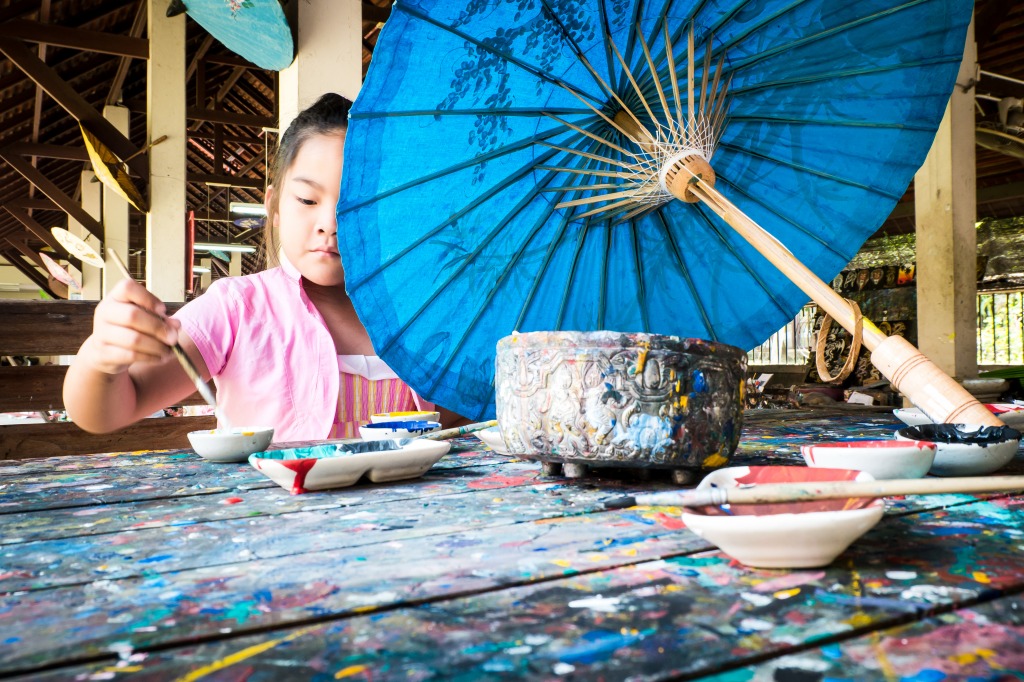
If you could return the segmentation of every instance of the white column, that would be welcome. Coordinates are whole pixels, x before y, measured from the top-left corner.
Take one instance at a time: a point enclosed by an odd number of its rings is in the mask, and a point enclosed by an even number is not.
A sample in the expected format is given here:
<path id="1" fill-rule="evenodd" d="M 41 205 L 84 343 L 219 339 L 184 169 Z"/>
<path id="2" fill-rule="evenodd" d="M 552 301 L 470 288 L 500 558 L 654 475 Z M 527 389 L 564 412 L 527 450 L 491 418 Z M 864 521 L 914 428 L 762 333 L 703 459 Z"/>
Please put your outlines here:
<path id="1" fill-rule="evenodd" d="M 297 8 L 298 36 L 295 62 L 279 73 L 279 127 L 282 134 L 298 112 L 310 105 L 326 92 L 335 92 L 351 100 L 355 99 L 362 82 L 362 0 L 315 0 L 299 2 Z"/>
<path id="2" fill-rule="evenodd" d="M 129 256 L 129 203 L 115 191 L 103 185 L 103 197 L 102 206 L 105 247 L 103 255 L 107 266 L 103 269 L 102 290 L 104 296 L 124 277 L 108 255 L 108 249 L 114 249 L 127 264 Z M 130 117 L 129 111 L 126 107 L 108 105 L 103 108 L 103 116 L 127 137 L 129 133 Z"/>
<path id="3" fill-rule="evenodd" d="M 161 299 L 173 302 L 185 300 L 185 192 L 187 136 L 185 114 L 186 93 L 185 36 L 185 16 L 165 17 L 170 0 L 148 0 L 148 25 L 150 56 L 147 62 L 147 141 L 166 135 L 167 139 L 149 150 L 150 170 L 150 209 L 146 223 L 146 279 L 148 288 Z"/>
<path id="4" fill-rule="evenodd" d="M 974 91 L 973 87 L 966 92 L 957 84 L 953 93 L 927 159 L 916 175 L 914 188 L 916 217 L 918 342 L 920 350 L 948 374 L 958 379 L 971 378 L 977 375 L 976 346 L 976 189 Z M 968 32 L 964 57 L 957 80 L 958 84 L 970 83 L 976 73 L 977 53 L 972 22 Z"/>
<path id="5" fill-rule="evenodd" d="M 98 221 L 101 221 L 102 184 L 95 180 L 95 175 L 91 169 L 81 172 L 80 187 L 81 205 L 86 212 Z M 81 276 L 82 285 L 81 300 L 100 300 L 103 294 L 101 269 L 83 262 Z M 102 253 L 101 246 L 95 236 L 82 225 L 69 216 L 68 221 L 68 231 L 72 234 L 81 238 L 98 253 Z"/>
<path id="6" fill-rule="evenodd" d="M 200 259 L 200 267 L 204 269 L 204 272 L 200 273 L 199 287 L 201 292 L 205 292 L 209 287 L 212 282 L 212 258 L 208 257 Z"/>
<path id="7" fill-rule="evenodd" d="M 235 277 L 242 275 L 242 258 L 243 254 L 240 252 L 231 252 L 230 255 L 231 259 L 229 265 L 229 272 L 230 276 Z"/>

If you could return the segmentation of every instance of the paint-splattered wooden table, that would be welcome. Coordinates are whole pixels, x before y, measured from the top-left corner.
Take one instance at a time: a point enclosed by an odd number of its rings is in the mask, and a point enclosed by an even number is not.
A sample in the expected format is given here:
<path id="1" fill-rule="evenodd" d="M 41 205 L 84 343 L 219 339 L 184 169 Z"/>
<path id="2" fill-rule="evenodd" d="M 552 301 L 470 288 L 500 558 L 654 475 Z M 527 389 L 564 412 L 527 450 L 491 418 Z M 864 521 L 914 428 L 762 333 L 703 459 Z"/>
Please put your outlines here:
<path id="1" fill-rule="evenodd" d="M 602 498 L 665 484 L 607 479 L 582 481 L 543 478 L 537 464 L 497 456 L 469 437 L 420 480 L 292 496 L 247 465 L 212 465 L 187 452 L 130 454 L 39 460 L 0 465 L 0 676 L 40 680 L 263 680 L 326 679 L 477 680 L 553 679 L 652 680 L 708 677 L 729 682 L 753 680 L 1024 680 L 1024 496 L 949 495 L 889 500 L 886 518 L 827 568 L 797 571 L 753 570 L 737 564 L 682 527 L 677 508 L 602 511 Z M 798 445 L 810 440 L 889 435 L 896 424 L 890 415 L 827 412 L 766 411 L 749 413 L 736 463 L 799 463 Z M 1024 473 L 1024 453 L 1004 471 Z"/>

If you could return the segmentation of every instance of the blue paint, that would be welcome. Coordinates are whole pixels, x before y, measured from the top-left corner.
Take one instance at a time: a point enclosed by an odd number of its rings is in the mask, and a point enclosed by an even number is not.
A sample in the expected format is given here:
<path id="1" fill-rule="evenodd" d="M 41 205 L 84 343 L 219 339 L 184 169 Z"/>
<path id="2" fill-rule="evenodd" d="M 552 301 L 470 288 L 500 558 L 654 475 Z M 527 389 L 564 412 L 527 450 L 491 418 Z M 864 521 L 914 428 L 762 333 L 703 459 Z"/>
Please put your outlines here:
<path id="1" fill-rule="evenodd" d="M 143 564 L 147 564 L 156 563 L 176 558 L 174 555 L 166 554 L 164 555 L 160 555 L 149 557 L 144 559 L 140 559 L 138 563 Z"/>
<path id="2" fill-rule="evenodd" d="M 941 671 L 933 669 L 925 669 L 912 676 L 904 676 L 900 678 L 901 682 L 940 682 L 947 679 L 947 675 Z"/>
<path id="3" fill-rule="evenodd" d="M 572 664 L 589 664 L 605 660 L 615 651 L 642 639 L 644 633 L 632 635 L 625 635 L 618 632 L 592 631 L 584 634 L 579 645 L 562 649 L 559 655 L 560 661 Z"/>

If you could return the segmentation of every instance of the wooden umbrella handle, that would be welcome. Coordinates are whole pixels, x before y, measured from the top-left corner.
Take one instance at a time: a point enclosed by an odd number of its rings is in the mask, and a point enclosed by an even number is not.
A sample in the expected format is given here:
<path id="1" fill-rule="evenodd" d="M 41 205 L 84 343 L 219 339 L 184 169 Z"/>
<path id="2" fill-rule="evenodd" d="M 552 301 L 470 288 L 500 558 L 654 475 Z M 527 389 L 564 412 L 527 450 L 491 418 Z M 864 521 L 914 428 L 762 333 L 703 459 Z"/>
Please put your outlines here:
<path id="1" fill-rule="evenodd" d="M 939 423 L 965 423 L 998 426 L 1005 425 L 965 389 L 911 344 L 901 337 L 887 337 L 870 320 L 863 318 L 863 343 L 871 352 L 871 361 L 896 389 L 903 393 L 932 420 Z M 710 177 L 687 167 L 689 160 L 681 160 L 675 173 L 670 173 L 666 185 L 676 198 L 695 196 L 717 214 L 843 327 L 853 334 L 856 324 L 855 315 L 844 299 L 803 264 L 773 236 L 749 217 L 700 176 Z"/>

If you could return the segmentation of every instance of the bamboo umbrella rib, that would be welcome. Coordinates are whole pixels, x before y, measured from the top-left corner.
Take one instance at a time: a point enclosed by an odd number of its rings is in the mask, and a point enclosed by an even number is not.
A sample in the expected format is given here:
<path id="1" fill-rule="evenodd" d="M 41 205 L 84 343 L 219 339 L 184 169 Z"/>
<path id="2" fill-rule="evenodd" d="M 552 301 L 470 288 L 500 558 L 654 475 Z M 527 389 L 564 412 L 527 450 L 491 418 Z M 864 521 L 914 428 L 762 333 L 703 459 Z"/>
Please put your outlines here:
<path id="1" fill-rule="evenodd" d="M 627 62 L 631 62 L 636 42 L 638 36 L 642 37 L 639 23 L 642 12 L 641 11 L 644 4 L 644 0 L 638 0 L 633 5 L 633 11 L 632 15 L 626 23 L 629 27 L 629 31 L 626 41 L 626 50 L 625 57 Z"/>
<path id="2" fill-rule="evenodd" d="M 622 68 L 624 73 L 638 96 L 645 110 L 652 121 L 657 122 L 657 118 L 647 102 L 627 64 L 616 45 L 612 42 L 611 46 Z M 650 137 L 650 133 L 645 129 L 644 130 Z"/>
<path id="3" fill-rule="evenodd" d="M 628 206 L 633 206 L 636 202 L 633 197 L 627 199 L 609 204 L 609 205 L 592 209 L 582 213 L 575 214 L 574 217 L 580 219 L 607 212 L 608 211 L 613 211 L 618 208 Z M 595 200 L 600 201 L 604 200 L 604 197 L 598 196 Z M 556 206 L 557 209 L 561 204 Z"/>
<path id="4" fill-rule="evenodd" d="M 428 15 L 417 10 L 409 3 L 395 3 L 395 9 L 411 15 L 469 43 L 488 53 L 508 61 L 541 80 L 578 92 L 596 102 L 602 101 L 600 98 L 571 86 L 563 81 L 552 77 L 543 70 L 526 63 L 509 53 L 497 49 L 451 26 L 438 21 Z"/>
<path id="5" fill-rule="evenodd" d="M 634 261 L 637 279 L 638 297 L 641 303 L 639 306 L 641 314 L 642 325 L 644 333 L 651 333 L 651 328 L 649 320 L 647 305 L 642 304 L 647 300 L 645 283 L 643 276 L 644 271 L 639 240 L 638 227 L 634 221 L 630 220 L 629 223 L 634 254 Z"/>
<path id="6" fill-rule="evenodd" d="M 557 171 L 569 174 L 584 175 L 600 177 L 619 177 L 629 179 L 635 178 L 634 174 L 615 171 L 605 171 L 587 170 L 570 167 L 554 167 L 543 165 L 537 165 L 536 170 L 553 171 Z"/>
<path id="7" fill-rule="evenodd" d="M 653 216 L 663 229 L 671 247 L 670 251 L 678 266 L 678 270 L 686 283 L 687 289 L 699 313 L 705 328 L 706 337 L 714 342 L 718 339 L 705 307 L 697 291 L 687 266 L 682 256 L 674 235 L 664 216 L 659 212 Z"/>
<path id="8" fill-rule="evenodd" d="M 577 59 L 584 65 L 599 84 L 600 83 L 606 90 L 607 88 L 599 78 L 586 56 L 569 31 L 567 30 L 559 17 L 559 11 L 551 7 L 550 0 L 541 0 L 541 5 L 549 20 L 557 26 L 565 42 L 569 45 Z M 592 98 L 595 102 L 600 101 L 596 98 Z"/>
<path id="9" fill-rule="evenodd" d="M 644 183 L 593 183 L 586 186 L 589 190 L 606 189 L 616 189 L 632 187 L 636 188 L 643 186 Z M 566 192 L 579 188 L 575 185 L 562 185 L 558 186 L 545 187 L 540 191 L 544 192 Z"/>
<path id="10" fill-rule="evenodd" d="M 682 36 L 681 30 L 686 26 L 695 21 L 697 16 L 704 10 L 708 0 L 701 0 L 688 9 L 685 16 L 680 16 L 675 21 L 680 28 L 680 32 L 676 34 L 670 43 L 676 43 Z M 655 38 L 663 32 L 663 30 L 667 31 L 667 24 L 666 20 L 672 3 L 667 1 L 663 6 L 658 18 L 652 27 L 650 35 L 648 40 L 648 44 L 653 46 Z M 659 62 L 665 60 L 667 50 L 663 47 L 663 52 L 656 57 L 655 61 Z M 734 13 L 739 10 L 735 8 L 730 12 Z"/>
<path id="11" fill-rule="evenodd" d="M 700 93 L 700 100 L 698 109 L 699 115 L 703 117 L 705 113 L 706 96 L 708 93 L 709 75 L 711 67 L 711 43 L 713 43 L 713 36 L 710 36 L 704 44 L 704 60 L 702 70 Z"/>
<path id="12" fill-rule="evenodd" d="M 679 127 L 682 128 L 681 120 L 682 112 L 682 105 L 680 99 L 680 95 L 676 72 L 675 63 L 672 54 L 673 49 L 670 42 L 668 28 L 666 24 L 664 39 L 667 45 L 666 52 L 669 68 L 669 73 L 676 110 L 676 117 Z M 690 131 L 686 131 L 686 135 L 681 136 L 681 143 L 688 144 L 688 135 Z M 670 115 L 667 111 L 665 115 Z"/>
<path id="13" fill-rule="evenodd" d="M 720 93 L 719 88 L 724 65 L 725 57 L 724 52 L 720 57 L 715 69 L 715 73 L 711 88 L 711 99 L 708 104 L 710 111 L 704 114 L 712 118 L 720 99 L 724 99 L 725 95 L 724 91 Z M 728 91 L 728 83 L 724 89 Z"/>
<path id="14" fill-rule="evenodd" d="M 867 191 L 896 201 L 900 199 L 902 195 L 883 191 L 873 186 L 855 182 L 805 166 L 785 161 L 728 143 L 720 143 L 721 148 L 730 150 L 739 154 L 744 154 L 790 168 L 797 171 L 804 172 L 831 180 L 835 182 Z"/>
<path id="15" fill-rule="evenodd" d="M 695 127 L 695 108 L 694 85 L 695 52 L 694 43 L 694 26 L 691 21 L 688 35 L 687 48 L 687 93 L 688 115 L 688 129 L 692 131 Z M 692 140 L 692 132 L 690 136 Z"/>
<path id="16" fill-rule="evenodd" d="M 566 280 L 565 285 L 562 289 L 562 297 L 554 328 L 554 331 L 562 331 L 562 327 L 569 297 L 582 250 L 587 236 L 591 231 L 587 227 L 581 226 L 578 231 L 577 242 L 576 246 Z"/>
<path id="17" fill-rule="evenodd" d="M 664 91 L 658 78 L 652 77 L 652 81 L 656 88 L 658 96 L 662 106 L 673 141 L 678 145 L 680 142 L 680 136 L 676 128 L 674 120 L 670 113 L 669 106 Z M 640 33 L 639 37 L 644 55 L 648 65 L 648 74 L 656 74 L 657 70 L 650 55 L 649 46 Z M 646 100 L 645 96 L 641 95 L 642 98 Z"/>
<path id="18" fill-rule="evenodd" d="M 638 169 L 646 164 L 624 163 L 613 159 L 609 157 L 590 153 L 553 144 L 544 142 L 539 144 L 546 147 L 567 153 L 574 156 L 607 162 L 611 165 L 626 169 Z M 591 139 L 598 139 L 597 135 Z M 639 159 L 640 157 L 634 156 L 633 158 Z"/>
<path id="19" fill-rule="evenodd" d="M 603 144 L 613 150 L 618 151 L 642 162 L 643 158 L 635 154 L 614 144 L 609 140 L 574 124 L 568 122 L 556 116 L 548 115 L 548 117 L 564 126 L 584 135 Z M 629 137 L 618 125 L 609 120 L 614 127 L 628 137 Z"/>
<path id="20" fill-rule="evenodd" d="M 589 204 L 602 201 L 611 201 L 626 198 L 636 199 L 636 191 L 622 191 L 596 195 L 573 200 L 560 202 L 556 204 L 556 208 L 564 208 Z"/>

